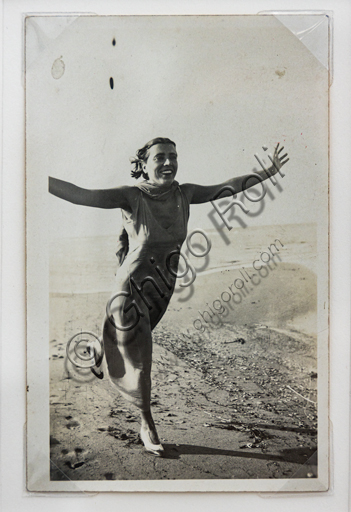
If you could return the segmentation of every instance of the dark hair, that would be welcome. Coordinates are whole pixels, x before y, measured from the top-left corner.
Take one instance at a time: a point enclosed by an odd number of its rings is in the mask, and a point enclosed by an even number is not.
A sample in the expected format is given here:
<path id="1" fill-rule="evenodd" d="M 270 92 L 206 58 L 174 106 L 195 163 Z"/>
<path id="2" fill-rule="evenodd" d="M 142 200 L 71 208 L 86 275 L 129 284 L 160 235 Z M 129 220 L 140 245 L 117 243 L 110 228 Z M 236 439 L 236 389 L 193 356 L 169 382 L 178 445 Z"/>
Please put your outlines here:
<path id="1" fill-rule="evenodd" d="M 157 144 L 173 144 L 176 148 L 176 144 L 168 138 L 159 137 L 151 140 L 147 143 L 140 149 L 136 153 L 136 157 L 129 158 L 132 164 L 133 164 L 133 168 L 131 172 L 131 176 L 136 179 L 142 176 L 145 180 L 149 178 L 148 174 L 143 171 L 143 163 L 147 161 L 149 154 L 149 149 L 153 146 Z"/>

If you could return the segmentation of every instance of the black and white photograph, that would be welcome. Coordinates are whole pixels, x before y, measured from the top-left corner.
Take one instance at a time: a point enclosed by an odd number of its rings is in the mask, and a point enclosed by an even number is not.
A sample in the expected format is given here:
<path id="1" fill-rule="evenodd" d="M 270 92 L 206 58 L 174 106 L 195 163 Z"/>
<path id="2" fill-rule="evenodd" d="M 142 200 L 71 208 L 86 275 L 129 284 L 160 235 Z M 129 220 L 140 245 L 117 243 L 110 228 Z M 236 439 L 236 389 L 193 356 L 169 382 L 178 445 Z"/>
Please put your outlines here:
<path id="1" fill-rule="evenodd" d="M 329 135 L 330 19 L 326 14 L 117 16 L 68 15 L 28 15 L 25 19 L 27 328 L 27 395 L 26 474 L 28 491 L 236 491 L 287 492 L 326 491 L 329 487 L 328 402 L 329 283 Z"/>

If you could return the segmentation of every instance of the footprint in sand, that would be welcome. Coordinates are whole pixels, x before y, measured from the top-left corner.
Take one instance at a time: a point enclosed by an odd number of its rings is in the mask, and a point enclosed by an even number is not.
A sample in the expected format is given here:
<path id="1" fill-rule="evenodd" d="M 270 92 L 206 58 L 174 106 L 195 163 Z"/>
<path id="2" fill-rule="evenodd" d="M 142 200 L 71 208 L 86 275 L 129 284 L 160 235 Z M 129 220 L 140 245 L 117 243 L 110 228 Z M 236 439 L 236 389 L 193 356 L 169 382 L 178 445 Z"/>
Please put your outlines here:
<path id="1" fill-rule="evenodd" d="M 76 429 L 80 427 L 80 423 L 77 421 L 73 419 L 70 418 L 72 417 L 68 417 L 65 419 L 70 419 L 70 421 L 66 424 L 66 428 L 72 430 Z"/>
<path id="2" fill-rule="evenodd" d="M 70 461 L 66 461 L 65 464 L 71 469 L 76 469 L 82 467 L 85 463 L 84 461 L 76 462 L 78 463 L 73 463 Z"/>
<path id="3" fill-rule="evenodd" d="M 81 447 L 77 447 L 70 451 L 66 449 L 61 450 L 61 453 L 66 456 L 66 460 L 64 464 L 71 469 L 75 470 L 81 467 L 87 463 L 87 460 L 82 460 L 82 458 L 86 458 L 86 456 L 88 452 L 82 448 Z M 81 457 L 83 453 L 85 456 Z"/>

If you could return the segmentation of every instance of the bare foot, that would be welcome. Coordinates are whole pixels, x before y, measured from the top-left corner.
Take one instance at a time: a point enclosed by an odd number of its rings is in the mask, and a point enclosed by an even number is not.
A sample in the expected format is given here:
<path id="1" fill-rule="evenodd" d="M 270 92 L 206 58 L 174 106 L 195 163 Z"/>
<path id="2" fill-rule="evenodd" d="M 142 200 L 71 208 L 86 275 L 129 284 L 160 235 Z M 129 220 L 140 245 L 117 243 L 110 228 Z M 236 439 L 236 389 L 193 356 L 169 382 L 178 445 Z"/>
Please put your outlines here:
<path id="1" fill-rule="evenodd" d="M 153 444 L 157 445 L 161 444 L 157 433 L 156 427 L 151 414 L 151 410 L 146 412 L 141 412 L 141 429 L 149 432 L 149 436 L 150 440 Z"/>

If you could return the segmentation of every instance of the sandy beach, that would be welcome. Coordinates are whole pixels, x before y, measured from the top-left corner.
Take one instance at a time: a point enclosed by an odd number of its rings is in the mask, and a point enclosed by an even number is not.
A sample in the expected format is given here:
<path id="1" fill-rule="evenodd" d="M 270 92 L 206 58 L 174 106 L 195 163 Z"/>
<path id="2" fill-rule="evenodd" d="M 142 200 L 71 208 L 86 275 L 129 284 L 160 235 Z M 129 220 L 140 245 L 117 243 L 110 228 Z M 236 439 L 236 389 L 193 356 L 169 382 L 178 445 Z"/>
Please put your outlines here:
<path id="1" fill-rule="evenodd" d="M 68 244 L 56 244 L 52 261 L 52 280 L 50 300 L 50 425 L 51 479 L 77 481 L 92 480 L 243 479 L 266 479 L 315 478 L 317 474 L 317 429 L 316 276 L 312 266 L 316 248 L 313 244 L 313 226 L 285 229 L 284 248 L 263 272 L 254 286 L 249 277 L 241 296 L 224 304 L 230 295 L 223 294 L 238 277 L 240 267 L 253 276 L 252 263 L 258 249 L 274 241 L 271 227 L 257 237 L 257 231 L 248 231 L 236 253 L 237 266 L 223 256 L 223 250 L 215 249 L 205 271 L 198 273 L 190 298 L 176 292 L 165 316 L 154 332 L 153 383 L 152 407 L 161 440 L 165 447 L 165 457 L 157 458 L 145 452 L 140 440 L 138 411 L 121 398 L 110 381 L 103 361 L 104 379 L 99 380 L 89 370 L 78 370 L 66 357 L 67 341 L 80 331 L 91 331 L 100 337 L 102 320 L 109 293 L 105 276 L 113 274 L 114 259 L 105 260 L 98 250 L 92 249 L 104 264 L 99 268 L 94 255 L 89 260 L 85 251 L 78 252 L 78 242 L 70 241 L 71 266 L 65 257 Z M 218 300 L 226 309 L 211 316 L 204 313 L 219 308 Z M 98 275 L 90 275 L 94 264 Z M 250 244 L 250 239 L 256 240 L 257 248 Z"/>

